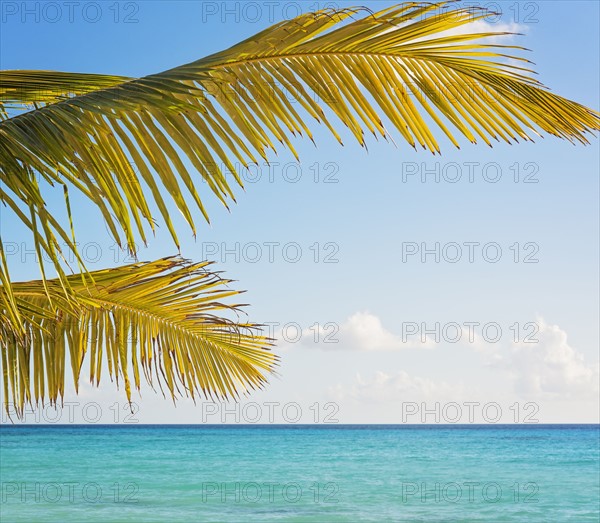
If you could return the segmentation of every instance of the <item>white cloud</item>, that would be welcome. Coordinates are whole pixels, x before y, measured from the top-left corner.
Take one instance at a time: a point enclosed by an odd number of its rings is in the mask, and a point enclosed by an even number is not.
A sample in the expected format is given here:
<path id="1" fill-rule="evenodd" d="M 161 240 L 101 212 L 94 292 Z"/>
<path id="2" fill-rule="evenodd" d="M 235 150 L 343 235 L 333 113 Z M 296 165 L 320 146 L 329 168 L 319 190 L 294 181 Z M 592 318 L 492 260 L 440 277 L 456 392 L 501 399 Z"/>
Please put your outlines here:
<path id="1" fill-rule="evenodd" d="M 329 389 L 329 395 L 339 402 L 349 399 L 376 403 L 423 400 L 441 400 L 448 398 L 457 399 L 464 396 L 465 390 L 462 385 L 452 385 L 445 382 L 436 382 L 430 379 L 411 375 L 404 371 L 391 374 L 378 370 L 371 379 L 365 379 L 357 372 L 354 382 L 349 386 L 338 385 Z"/>
<path id="2" fill-rule="evenodd" d="M 417 42 L 426 40 L 459 35 L 487 33 L 512 33 L 510 34 L 501 34 L 485 37 L 487 42 L 495 44 L 502 43 L 506 44 L 520 34 L 524 34 L 528 32 L 529 26 L 512 21 L 507 23 L 502 21 L 487 21 L 483 19 L 479 19 L 461 25 L 432 35 L 416 38 L 410 42 Z M 403 25 L 410 25 L 410 21 Z M 394 30 L 390 27 L 390 31 Z"/>
<path id="3" fill-rule="evenodd" d="M 515 40 L 517 40 L 519 34 L 526 34 L 529 28 L 527 25 L 514 22 L 491 22 L 483 20 L 476 20 L 467 24 L 435 34 L 434 38 L 440 38 L 458 35 L 488 33 L 500 33 L 477 40 L 473 40 L 470 42 L 480 41 L 490 45 L 515 45 Z M 507 64 L 525 67 L 524 62 L 511 58 L 506 59 Z M 428 39 L 431 37 L 424 37 L 426 38 L 415 39 L 415 42 Z M 508 54 L 515 50 L 508 49 Z M 502 52 L 501 48 L 498 52 Z"/>
<path id="4" fill-rule="evenodd" d="M 497 352 L 493 355 L 492 363 L 494 367 L 507 370 L 513 381 L 516 392 L 529 397 L 551 397 L 587 399 L 598 396 L 600 380 L 598 362 L 594 365 L 586 362 L 582 354 L 568 344 L 566 332 L 555 325 L 549 325 L 542 319 L 538 319 L 539 331 L 536 335 L 538 343 L 523 343 L 513 344 L 508 350 L 508 355 Z"/>
<path id="5" fill-rule="evenodd" d="M 303 330 L 301 334 L 295 329 L 281 330 L 275 334 L 276 339 L 281 340 L 279 347 L 284 348 L 300 347 L 305 348 L 311 347 L 326 350 L 373 351 L 399 350 L 413 348 L 432 348 L 436 344 L 427 336 L 424 341 L 420 336 L 414 336 L 403 341 L 401 335 L 395 334 L 385 328 L 378 317 L 366 311 L 364 312 L 357 312 L 349 317 L 342 324 L 328 323 L 316 326 Z"/>
<path id="6" fill-rule="evenodd" d="M 477 20 L 467 24 L 439 33 L 436 37 L 443 37 L 455 35 L 485 33 L 513 33 L 522 34 L 527 32 L 528 26 L 514 22 L 500 22 L 494 23 L 483 20 Z M 502 43 L 506 44 L 510 40 L 515 38 L 515 34 L 504 35 L 500 35 L 487 37 L 487 42 L 495 44 Z"/>
<path id="7" fill-rule="evenodd" d="M 415 341 L 409 340 L 403 341 L 401 336 L 394 334 L 386 329 L 378 317 L 368 312 L 357 312 L 348 318 L 340 328 L 340 335 L 342 342 L 345 346 L 359 350 L 395 350 L 418 347 L 423 348 L 430 348 L 435 344 L 428 339 L 424 342 L 420 339 Z"/>
<path id="8" fill-rule="evenodd" d="M 508 345 L 499 343 L 487 343 L 479 336 L 475 336 L 470 345 L 475 352 L 483 356 L 484 365 L 508 376 L 510 387 L 502 393 L 534 400 L 578 400 L 585 402 L 598 398 L 600 383 L 599 364 L 586 361 L 582 353 L 569 345 L 566 332 L 556 325 L 547 324 L 542 317 L 536 320 L 538 330 L 529 343 L 521 342 Z M 348 398 L 378 401 L 387 401 L 396 398 L 435 398 L 454 397 L 465 391 L 461 383 L 449 383 L 411 375 L 403 371 L 393 374 L 379 371 L 371 379 L 364 379 L 359 373 L 351 386 L 337 386 L 330 389 L 330 394 L 339 399 Z M 426 345 L 421 343 L 402 343 L 401 337 L 386 330 L 378 317 L 366 312 L 351 315 L 340 329 L 340 337 L 346 341 L 338 347 L 350 350 L 391 350 Z M 428 338 L 427 346 L 435 345 Z"/>

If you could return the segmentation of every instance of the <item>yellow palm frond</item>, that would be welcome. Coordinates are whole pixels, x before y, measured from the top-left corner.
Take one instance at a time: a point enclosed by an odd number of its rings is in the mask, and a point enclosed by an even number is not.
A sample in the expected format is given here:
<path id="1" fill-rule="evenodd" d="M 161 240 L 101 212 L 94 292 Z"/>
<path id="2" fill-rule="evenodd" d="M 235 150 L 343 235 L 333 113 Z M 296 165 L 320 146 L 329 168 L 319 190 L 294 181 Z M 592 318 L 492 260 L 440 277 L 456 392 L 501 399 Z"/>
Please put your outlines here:
<path id="1" fill-rule="evenodd" d="M 116 240 L 132 247 L 137 233 L 145 241 L 145 227 L 155 228 L 150 205 L 155 203 L 177 246 L 179 241 L 171 220 L 166 199 L 171 198 L 196 234 L 192 207 L 197 207 L 209 219 L 198 190 L 198 172 L 211 192 L 224 204 L 235 197 L 225 172 L 232 172 L 238 185 L 242 185 L 234 160 L 245 166 L 275 149 L 278 142 L 295 152 L 290 138 L 297 134 L 310 134 L 307 117 L 324 123 L 341 142 L 331 115 L 343 123 L 362 145 L 365 130 L 381 136 L 389 136 L 383 122 L 384 115 L 407 143 L 439 153 L 436 128 L 458 146 L 459 134 L 471 141 L 526 140 L 542 132 L 586 144 L 586 133 L 600 128 L 599 113 L 555 94 L 530 76 L 524 59 L 513 55 L 520 47 L 485 43 L 494 33 L 464 33 L 463 27 L 490 14 L 484 9 L 465 8 L 444 9 L 445 3 L 406 3 L 373 14 L 360 9 L 322 10 L 276 24 L 230 49 L 173 69 L 76 96 L 0 122 L 0 178 L 7 188 L 0 198 L 31 201 L 48 247 L 53 248 L 53 235 L 69 236 L 39 211 L 43 206 L 35 179 L 24 172 L 30 168 L 51 183 L 69 183 L 96 203 Z"/>
<path id="2" fill-rule="evenodd" d="M 67 277 L 80 306 L 77 315 L 50 303 L 41 281 L 12 283 L 12 292 L 17 303 L 25 336 L 18 339 L 1 324 L 2 336 L 0 350 L 3 359 L 5 408 L 12 404 L 17 415 L 21 415 L 26 404 L 38 404 L 48 398 L 52 405 L 64 396 L 65 367 L 70 364 L 76 389 L 87 357 L 90 382 L 99 385 L 103 365 L 107 364 L 111 379 L 122 380 L 128 400 L 131 400 L 131 382 L 139 390 L 142 373 L 151 385 L 157 380 L 162 391 L 164 385 L 173 398 L 180 394 L 210 398 L 235 398 L 251 390 L 261 388 L 278 361 L 270 347 L 272 341 L 260 334 L 260 326 L 219 316 L 224 310 L 237 316 L 243 304 L 227 304 L 223 301 L 240 293 L 229 288 L 230 281 L 207 269 L 208 262 L 191 264 L 179 258 L 166 258 L 153 262 L 139 263 L 118 268 L 91 272 L 94 283 L 86 286 L 77 275 Z M 47 280 L 48 293 L 60 301 L 62 290 L 57 280 Z"/>
<path id="3" fill-rule="evenodd" d="M 112 76 L 99 74 L 81 73 L 68 73 L 52 71 L 7 70 L 0 73 L 0 118 L 8 118 L 8 109 L 25 109 L 33 107 L 37 107 L 67 99 L 99 89 L 103 89 L 124 83 L 131 79 L 123 76 Z"/>
<path id="4" fill-rule="evenodd" d="M 235 163 L 246 166 L 284 146 L 296 154 L 291 139 L 298 134 L 311 137 L 310 124 L 315 120 L 325 125 L 341 143 L 340 122 L 362 146 L 367 132 L 386 138 L 397 133 L 410 145 L 439 153 L 438 133 L 458 146 L 461 137 L 490 144 L 496 140 L 512 143 L 546 133 L 575 142 L 587 143 L 589 133 L 600 129 L 600 113 L 555 94 L 531 76 L 527 60 L 517 55 L 521 47 L 489 43 L 493 32 L 464 33 L 469 23 L 488 16 L 487 10 L 471 7 L 444 9 L 446 3 L 406 3 L 373 13 L 361 8 L 323 10 L 277 24 L 224 51 L 173 69 L 137 79 L 42 71 L 0 72 L 0 104 L 28 104 L 38 91 L 46 91 L 40 107 L 0 121 L 0 203 L 31 229 L 39 260 L 44 252 L 49 256 L 59 278 L 47 279 L 42 265 L 42 281 L 31 285 L 37 301 L 32 302 L 17 293 L 22 284 L 11 283 L 3 255 L 0 260 L 0 341 L 6 348 L 14 395 L 27 397 L 19 381 L 27 365 L 13 355 L 32 346 L 25 343 L 27 332 L 44 332 L 41 326 L 52 325 L 54 312 L 74 319 L 86 287 L 100 293 L 96 277 L 108 277 L 103 271 L 67 277 L 61 248 L 77 252 L 69 199 L 70 190 L 79 192 L 96 205 L 118 244 L 133 250 L 137 239 L 144 243 L 157 222 L 151 209 L 157 208 L 176 245 L 180 246 L 169 208 L 173 203 L 196 234 L 194 211 L 199 210 L 208 221 L 200 182 L 203 178 L 206 190 L 226 206 L 234 197 L 234 184 L 242 185 Z M 69 224 L 63 224 L 46 209 L 44 193 L 49 185 L 62 187 Z M 89 303 L 88 318 L 118 313 Z M 178 361 L 167 351 L 162 353 L 165 367 Z M 223 394 L 229 381 L 220 382 L 217 394 Z M 218 360 L 198 360 L 201 369 Z M 219 375 L 232 369 L 216 366 Z M 79 348 L 74 329 L 71 337 Z M 225 175 L 232 172 L 234 183 Z"/>

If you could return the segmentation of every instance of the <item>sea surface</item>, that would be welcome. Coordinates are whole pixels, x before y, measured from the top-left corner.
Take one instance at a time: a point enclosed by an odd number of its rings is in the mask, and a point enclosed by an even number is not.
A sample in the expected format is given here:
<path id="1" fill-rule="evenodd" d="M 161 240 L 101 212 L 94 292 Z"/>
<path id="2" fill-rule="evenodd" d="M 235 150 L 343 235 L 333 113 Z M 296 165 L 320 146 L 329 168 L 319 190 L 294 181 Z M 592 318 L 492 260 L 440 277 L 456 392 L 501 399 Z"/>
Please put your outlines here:
<path id="1" fill-rule="evenodd" d="M 324 425 L 300 426 L 152 426 L 148 425 L 80 426 L 0 426 L 1 523 L 140 522 L 386 522 L 598 522 L 600 518 L 600 429 L 599 425 L 423 426 Z"/>

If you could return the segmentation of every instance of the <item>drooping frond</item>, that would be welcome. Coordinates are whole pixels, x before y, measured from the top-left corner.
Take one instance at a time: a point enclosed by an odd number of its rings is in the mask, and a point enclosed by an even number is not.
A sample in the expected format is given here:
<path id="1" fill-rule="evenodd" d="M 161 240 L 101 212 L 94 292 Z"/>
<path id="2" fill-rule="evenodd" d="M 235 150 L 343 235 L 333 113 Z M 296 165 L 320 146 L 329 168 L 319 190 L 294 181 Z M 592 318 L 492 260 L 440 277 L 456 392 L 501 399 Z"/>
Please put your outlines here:
<path id="1" fill-rule="evenodd" d="M 50 304 L 41 281 L 13 283 L 12 289 L 23 323 L 26 338 L 14 339 L 10 330 L 3 333 L 0 349 L 3 358 L 5 407 L 21 415 L 24 406 L 30 403 L 37 404 L 47 398 L 53 404 L 63 398 L 65 367 L 70 365 L 76 389 L 82 370 L 93 384 L 99 384 L 103 365 L 107 363 L 110 379 L 122 380 L 129 401 L 131 397 L 131 381 L 139 390 L 142 373 L 151 385 L 157 381 L 162 391 L 164 385 L 173 398 L 180 394 L 218 398 L 235 398 L 248 391 L 262 387 L 278 360 L 269 348 L 271 341 L 260 334 L 260 326 L 236 321 L 217 315 L 225 311 L 238 315 L 241 305 L 223 303 L 226 299 L 240 293 L 228 287 L 230 282 L 207 270 L 208 262 L 190 264 L 179 258 L 166 258 L 157 261 L 92 272 L 94 284 L 85 287 L 78 276 L 68 277 L 81 308 L 76 316 Z M 49 294 L 60 299 L 62 292 L 58 280 L 48 280 Z"/>

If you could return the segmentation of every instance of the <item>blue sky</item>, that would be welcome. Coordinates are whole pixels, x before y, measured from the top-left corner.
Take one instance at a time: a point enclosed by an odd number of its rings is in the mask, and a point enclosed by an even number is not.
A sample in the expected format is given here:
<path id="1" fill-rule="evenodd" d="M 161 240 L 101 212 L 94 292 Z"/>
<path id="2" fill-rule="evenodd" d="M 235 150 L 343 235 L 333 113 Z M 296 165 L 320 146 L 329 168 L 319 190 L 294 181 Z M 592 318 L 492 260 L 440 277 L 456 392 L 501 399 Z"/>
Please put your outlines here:
<path id="1" fill-rule="evenodd" d="M 183 256 L 200 261 L 209 255 L 244 290 L 251 320 L 289 326 L 283 331 L 274 325 L 282 358 L 280 376 L 249 401 L 298 402 L 307 416 L 309 405 L 332 402 L 339 406 L 338 420 L 348 422 L 397 422 L 406 403 L 498 402 L 509 422 L 510 405 L 537 404 L 539 421 L 597 421 L 598 339 L 598 199 L 599 141 L 594 137 L 586 148 L 547 136 L 533 144 L 473 146 L 461 141 L 461 151 L 442 140 L 442 157 L 411 149 L 395 135 L 397 145 L 371 139 L 366 152 L 346 134 L 343 148 L 323 129 L 314 126 L 317 148 L 307 140 L 297 140 L 301 165 L 282 149 L 270 167 L 263 165 L 245 177 L 247 183 L 230 213 L 207 197 L 211 226 L 200 223 L 196 242 L 179 219 Z M 30 11 L 24 15 L 21 2 L 2 2 L 1 69 L 47 69 L 141 76 L 189 62 L 232 45 L 291 14 L 332 3 L 286 2 L 82 2 L 70 10 L 64 2 L 24 2 Z M 527 33 L 508 41 L 528 47 L 540 79 L 557 93 L 599 109 L 599 4 L 595 2 L 510 2 L 483 3 L 504 13 L 490 28 Z M 113 245 L 99 217 L 80 201 L 74 206 L 81 243 L 89 242 L 89 268 L 101 268 L 129 261 Z M 138 416 L 142 422 L 198 422 L 199 408 L 184 400 L 175 411 L 161 397 L 144 392 Z M 15 248 L 8 260 L 14 279 L 31 279 L 39 276 L 32 255 L 23 255 L 23 232 L 3 210 L 2 239 Z M 105 381 L 98 391 L 85 388 L 79 401 L 123 402 L 124 394 Z M 165 231 L 159 232 L 139 259 L 153 259 L 176 252 Z M 419 343 L 411 328 L 423 325 L 447 330 L 439 343 Z M 475 341 L 447 342 L 453 325 L 474 323 Z M 481 325 L 498 324 L 503 331 L 498 343 L 486 343 Z M 422 247 L 433 249 L 438 242 L 441 261 L 420 257 Z M 522 344 L 528 328 L 537 332 L 535 344 Z M 470 264 L 465 243 L 476 243 Z M 461 247 L 462 259 L 451 264 L 457 245 Z M 387 7 L 390 2 L 368 2 L 372 9 Z M 497 245 L 503 250 L 498 262 L 491 263 Z M 294 344 L 296 325 L 304 331 Z M 338 343 L 322 343 L 325 334 Z M 407 255 L 417 245 L 419 254 Z M 447 180 L 461 174 L 455 184 Z M 314 332 L 323 330 L 316 343 Z"/>

